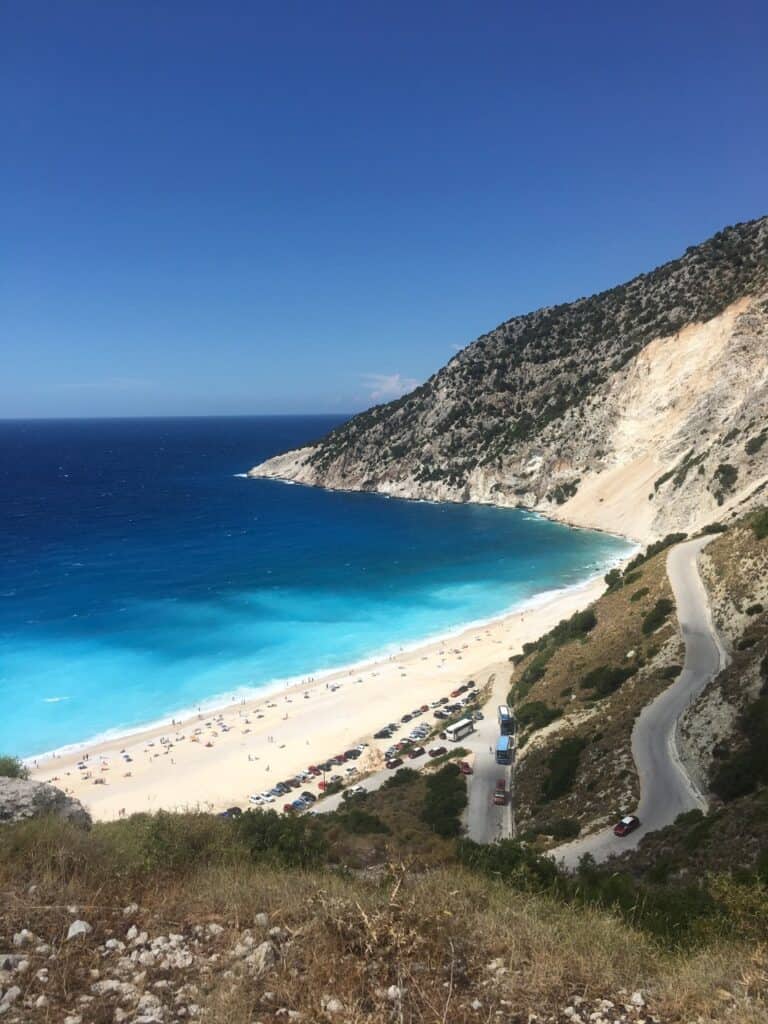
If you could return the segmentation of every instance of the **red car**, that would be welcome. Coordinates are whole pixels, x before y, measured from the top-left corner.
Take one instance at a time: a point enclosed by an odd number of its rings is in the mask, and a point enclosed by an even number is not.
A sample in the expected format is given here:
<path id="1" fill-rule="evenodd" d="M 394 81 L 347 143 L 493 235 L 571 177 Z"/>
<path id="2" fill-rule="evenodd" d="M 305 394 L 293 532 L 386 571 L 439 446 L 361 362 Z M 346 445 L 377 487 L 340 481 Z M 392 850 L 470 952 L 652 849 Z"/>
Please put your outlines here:
<path id="1" fill-rule="evenodd" d="M 623 817 L 615 826 L 613 830 L 616 837 L 625 837 L 639 827 L 641 823 L 638 817 L 634 815 L 629 815 Z"/>
<path id="2" fill-rule="evenodd" d="M 469 763 L 465 761 L 461 761 L 458 766 L 461 773 L 465 775 L 469 775 L 473 774 L 473 768 Z"/>
<path id="3" fill-rule="evenodd" d="M 401 758 L 395 757 L 386 762 L 386 768 L 391 769 L 397 768 L 403 763 Z"/>

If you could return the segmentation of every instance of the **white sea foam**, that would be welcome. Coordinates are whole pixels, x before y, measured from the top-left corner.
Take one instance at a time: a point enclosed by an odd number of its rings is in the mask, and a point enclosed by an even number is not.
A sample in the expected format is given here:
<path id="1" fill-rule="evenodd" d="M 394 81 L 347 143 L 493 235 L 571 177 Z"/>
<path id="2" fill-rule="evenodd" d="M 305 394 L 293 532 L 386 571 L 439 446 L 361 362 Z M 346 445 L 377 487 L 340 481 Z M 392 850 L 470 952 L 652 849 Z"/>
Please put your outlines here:
<path id="1" fill-rule="evenodd" d="M 42 698 L 44 703 L 57 703 L 69 700 L 71 698 L 68 696 L 56 696 L 52 697 L 48 697 Z"/>

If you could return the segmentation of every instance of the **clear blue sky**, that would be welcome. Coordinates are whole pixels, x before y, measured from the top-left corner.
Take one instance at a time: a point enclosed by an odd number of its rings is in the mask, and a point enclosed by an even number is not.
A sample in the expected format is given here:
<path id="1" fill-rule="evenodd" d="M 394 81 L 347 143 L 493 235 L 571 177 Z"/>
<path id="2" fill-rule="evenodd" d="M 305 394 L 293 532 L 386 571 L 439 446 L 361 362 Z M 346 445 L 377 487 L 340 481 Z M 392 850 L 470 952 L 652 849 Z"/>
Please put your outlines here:
<path id="1" fill-rule="evenodd" d="M 513 314 L 600 290 L 675 256 L 724 225 L 768 213 L 768 6 L 763 2 L 588 3 L 316 2 L 138 2 L 5 0 L 0 11 L 0 416 L 196 414 L 356 410 L 426 377 L 475 336 Z"/>

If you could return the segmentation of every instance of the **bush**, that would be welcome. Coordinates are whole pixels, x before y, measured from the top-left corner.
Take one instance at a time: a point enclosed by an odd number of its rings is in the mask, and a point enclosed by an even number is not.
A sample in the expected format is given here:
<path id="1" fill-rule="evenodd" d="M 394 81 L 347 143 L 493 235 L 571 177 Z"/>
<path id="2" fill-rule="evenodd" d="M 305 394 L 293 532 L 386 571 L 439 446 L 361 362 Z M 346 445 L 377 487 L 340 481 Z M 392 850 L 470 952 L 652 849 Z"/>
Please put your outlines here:
<path id="1" fill-rule="evenodd" d="M 751 616 L 762 613 L 764 610 L 764 606 L 758 602 L 751 605 L 746 608 L 746 614 Z"/>
<path id="2" fill-rule="evenodd" d="M 678 664 L 672 664 L 665 667 L 660 671 L 660 674 L 663 679 L 670 680 L 677 678 L 682 671 L 682 666 Z"/>
<path id="3" fill-rule="evenodd" d="M 378 815 L 367 812 L 359 807 L 353 807 L 338 815 L 336 821 L 348 832 L 355 834 L 372 834 L 377 833 L 388 834 L 392 831 Z"/>
<path id="4" fill-rule="evenodd" d="M 622 578 L 622 571 L 618 568 L 613 568 L 603 577 L 609 591 L 615 589 L 621 584 Z"/>
<path id="5" fill-rule="evenodd" d="M 745 445 L 745 451 L 748 455 L 752 455 L 756 453 L 761 449 L 768 437 L 768 429 L 763 429 L 760 433 L 750 438 Z"/>
<path id="6" fill-rule="evenodd" d="M 519 708 L 516 713 L 518 724 L 521 728 L 530 727 L 533 731 L 542 728 L 563 715 L 562 709 L 554 708 L 541 701 L 532 701 Z"/>
<path id="7" fill-rule="evenodd" d="M 722 523 L 711 523 L 702 528 L 700 532 L 701 535 L 719 534 L 727 531 L 727 526 Z"/>
<path id="8" fill-rule="evenodd" d="M 715 471 L 714 478 L 716 482 L 716 487 L 714 494 L 718 504 L 722 504 L 724 498 L 724 494 L 732 490 L 738 476 L 738 469 L 732 465 L 725 463 L 720 463 Z"/>
<path id="9" fill-rule="evenodd" d="M 573 788 L 581 754 L 587 744 L 586 738 L 574 736 L 563 740 L 551 753 L 547 761 L 548 773 L 542 784 L 542 800 L 548 802 L 563 796 Z"/>
<path id="10" fill-rule="evenodd" d="M 131 821 L 135 827 L 140 846 L 140 856 L 145 868 L 151 871 L 166 870 L 176 874 L 205 865 L 217 864 L 236 859 L 242 853 L 232 841 L 231 822 L 214 815 L 200 812 L 179 814 L 160 811 L 155 814 L 135 817 Z"/>
<path id="11" fill-rule="evenodd" d="M 662 626 L 674 608 L 674 603 L 671 599 L 665 598 L 661 598 L 656 603 L 654 607 L 644 618 L 642 624 L 642 630 L 643 634 L 648 635 L 654 632 Z"/>
<path id="12" fill-rule="evenodd" d="M 395 771 L 394 775 L 390 777 L 382 784 L 381 789 L 386 789 L 395 788 L 400 786 L 407 785 L 419 778 L 419 771 L 408 767 L 401 767 Z"/>
<path id="13" fill-rule="evenodd" d="M 310 816 L 279 815 L 273 810 L 264 811 L 249 809 L 232 821 L 231 825 L 238 840 L 248 851 L 252 859 L 289 867 L 309 868 L 324 863 L 327 848 L 320 824 L 317 820 Z"/>
<path id="14" fill-rule="evenodd" d="M 544 822 L 537 825 L 535 830 L 538 834 L 550 836 L 559 840 L 568 840 L 578 837 L 580 830 L 580 825 L 575 819 L 561 818 L 548 822 Z"/>
<path id="15" fill-rule="evenodd" d="M 17 757 L 9 755 L 0 755 L 0 777 L 4 777 L 20 779 L 29 779 L 29 770 L 23 762 Z"/>
<path id="16" fill-rule="evenodd" d="M 636 664 L 620 667 L 600 666 L 592 670 L 585 675 L 579 684 L 581 689 L 594 689 L 597 696 L 604 697 L 616 691 L 623 683 L 637 672 L 638 668 Z"/>
<path id="17" fill-rule="evenodd" d="M 445 837 L 456 836 L 460 833 L 460 815 L 467 803 L 466 781 L 455 763 L 448 763 L 434 775 L 428 778 L 426 784 L 427 793 L 421 819 L 438 834 Z"/>
<path id="18" fill-rule="evenodd" d="M 746 741 L 746 748 L 719 762 L 711 782 L 711 789 L 726 802 L 752 792 L 761 784 L 768 782 L 768 696 L 761 696 L 750 704 L 741 717 L 739 723 L 740 729 Z"/>
<path id="19" fill-rule="evenodd" d="M 761 540 L 768 537 L 768 507 L 759 510 L 752 516 L 751 525 L 756 539 Z"/>
<path id="20" fill-rule="evenodd" d="M 687 539 L 687 534 L 682 532 L 668 534 L 663 538 L 651 544 L 644 553 L 640 553 L 628 563 L 625 572 L 629 573 L 660 552 L 673 545 Z"/>
<path id="21" fill-rule="evenodd" d="M 634 592 L 630 597 L 630 602 L 636 602 L 640 600 L 644 597 L 649 593 L 649 587 L 643 587 Z"/>

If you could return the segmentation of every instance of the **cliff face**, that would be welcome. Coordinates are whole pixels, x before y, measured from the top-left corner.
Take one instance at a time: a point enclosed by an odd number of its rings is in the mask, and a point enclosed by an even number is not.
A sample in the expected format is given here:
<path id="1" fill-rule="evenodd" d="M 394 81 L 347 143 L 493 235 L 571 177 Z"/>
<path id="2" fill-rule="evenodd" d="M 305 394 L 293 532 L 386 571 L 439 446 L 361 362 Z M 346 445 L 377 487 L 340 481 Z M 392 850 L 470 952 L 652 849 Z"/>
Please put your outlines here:
<path id="1" fill-rule="evenodd" d="M 313 446 L 280 455 L 251 470 L 251 476 L 285 479 L 335 489 L 369 490 L 406 498 L 477 502 L 534 508 L 563 521 L 613 530 L 644 540 L 675 530 L 691 530 L 749 506 L 768 479 L 768 346 L 768 217 L 725 230 L 674 261 L 600 295 L 514 318 L 473 342 L 423 385 L 401 399 L 358 415 Z"/>

